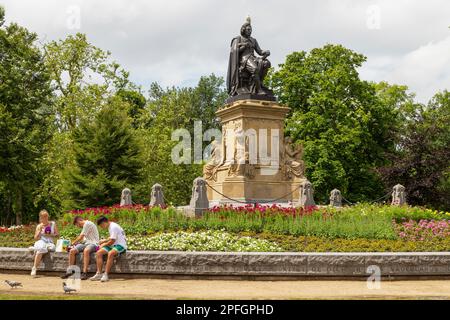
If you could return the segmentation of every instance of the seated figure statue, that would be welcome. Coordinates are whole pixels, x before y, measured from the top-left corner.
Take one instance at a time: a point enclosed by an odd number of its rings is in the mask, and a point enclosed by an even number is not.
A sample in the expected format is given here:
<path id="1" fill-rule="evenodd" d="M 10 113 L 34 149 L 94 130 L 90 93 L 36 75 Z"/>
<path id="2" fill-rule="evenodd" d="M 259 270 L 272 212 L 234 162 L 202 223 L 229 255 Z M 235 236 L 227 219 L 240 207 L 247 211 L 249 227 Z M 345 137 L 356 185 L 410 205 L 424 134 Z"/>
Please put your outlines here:
<path id="1" fill-rule="evenodd" d="M 305 165 L 303 159 L 302 161 L 303 155 L 303 147 L 300 145 L 295 145 L 293 142 L 291 137 L 287 136 L 284 141 L 284 157 L 285 161 L 284 166 L 284 173 L 287 179 L 291 179 L 295 177 L 300 178 L 304 178 L 305 169 Z"/>
<path id="2" fill-rule="evenodd" d="M 249 16 L 246 22 L 241 28 L 241 35 L 232 39 L 227 79 L 227 87 L 230 99 L 236 96 L 246 94 L 257 95 L 259 99 L 268 100 L 275 100 L 274 96 L 272 91 L 264 86 L 263 81 L 271 65 L 270 61 L 266 59 L 270 55 L 270 51 L 261 49 L 256 39 L 251 37 L 252 29 L 250 18 Z M 255 52 L 259 55 L 255 57 Z"/>

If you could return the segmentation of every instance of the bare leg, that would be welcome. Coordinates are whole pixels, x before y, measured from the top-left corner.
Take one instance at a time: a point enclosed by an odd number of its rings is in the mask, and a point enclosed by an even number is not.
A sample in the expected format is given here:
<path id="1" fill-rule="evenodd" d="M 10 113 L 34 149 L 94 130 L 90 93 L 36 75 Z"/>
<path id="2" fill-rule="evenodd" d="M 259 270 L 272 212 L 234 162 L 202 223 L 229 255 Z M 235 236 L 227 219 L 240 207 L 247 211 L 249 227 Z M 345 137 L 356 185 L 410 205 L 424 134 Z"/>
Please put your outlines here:
<path id="1" fill-rule="evenodd" d="M 71 249 L 69 253 L 69 266 L 72 266 L 76 264 L 76 256 L 78 253 L 79 252 L 75 249 Z"/>
<path id="2" fill-rule="evenodd" d="M 97 252 L 96 256 L 97 268 L 97 273 L 102 273 L 103 261 L 103 257 L 106 253 L 107 255 L 107 251 L 101 249 Z"/>
<path id="3" fill-rule="evenodd" d="M 34 268 L 38 268 L 39 265 L 41 261 L 44 254 L 42 253 L 40 253 L 36 252 L 34 262 Z"/>
<path id="4" fill-rule="evenodd" d="M 105 273 L 108 274 L 109 274 L 113 264 L 114 260 L 114 259 L 118 254 L 119 253 L 115 250 L 111 250 L 108 254 L 108 257 L 105 269 Z"/>
<path id="5" fill-rule="evenodd" d="M 88 271 L 89 264 L 90 260 L 90 256 L 91 252 L 88 248 L 83 252 L 83 273 L 87 273 Z"/>

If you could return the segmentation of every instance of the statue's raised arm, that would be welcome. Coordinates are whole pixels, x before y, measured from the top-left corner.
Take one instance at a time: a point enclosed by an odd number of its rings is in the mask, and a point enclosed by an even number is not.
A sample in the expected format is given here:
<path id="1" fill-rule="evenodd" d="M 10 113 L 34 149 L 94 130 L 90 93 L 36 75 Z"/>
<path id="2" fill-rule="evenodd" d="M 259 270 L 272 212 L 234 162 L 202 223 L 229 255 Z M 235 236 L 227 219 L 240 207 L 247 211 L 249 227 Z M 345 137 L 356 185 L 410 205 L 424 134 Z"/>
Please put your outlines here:
<path id="1" fill-rule="evenodd" d="M 241 26 L 240 36 L 235 37 L 231 42 L 231 46 L 227 79 L 227 87 L 230 97 L 227 102 L 236 100 L 253 98 L 263 100 L 269 100 L 274 101 L 275 99 L 272 91 L 264 86 L 263 82 L 272 63 L 266 58 L 270 55 L 270 51 L 261 49 L 256 39 L 252 37 L 252 29 L 250 17 L 248 17 L 246 22 Z"/>

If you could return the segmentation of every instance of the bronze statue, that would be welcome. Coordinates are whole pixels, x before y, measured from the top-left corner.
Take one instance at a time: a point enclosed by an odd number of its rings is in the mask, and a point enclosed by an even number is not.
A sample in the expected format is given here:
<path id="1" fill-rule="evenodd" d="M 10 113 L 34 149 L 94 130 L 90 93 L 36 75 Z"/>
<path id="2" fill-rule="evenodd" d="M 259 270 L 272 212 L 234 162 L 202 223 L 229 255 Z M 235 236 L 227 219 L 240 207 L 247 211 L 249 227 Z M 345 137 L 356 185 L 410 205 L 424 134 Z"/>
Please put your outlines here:
<path id="1" fill-rule="evenodd" d="M 236 100 L 253 98 L 263 100 L 269 100 L 276 101 L 272 91 L 264 86 L 263 82 L 272 63 L 266 58 L 270 55 L 270 51 L 261 49 L 256 39 L 251 37 L 252 29 L 250 17 L 248 17 L 246 22 L 241 28 L 240 36 L 235 37 L 231 43 L 231 50 L 228 68 L 227 83 L 227 87 L 230 97 L 226 102 L 231 102 Z M 255 52 L 259 55 L 255 57 Z"/>

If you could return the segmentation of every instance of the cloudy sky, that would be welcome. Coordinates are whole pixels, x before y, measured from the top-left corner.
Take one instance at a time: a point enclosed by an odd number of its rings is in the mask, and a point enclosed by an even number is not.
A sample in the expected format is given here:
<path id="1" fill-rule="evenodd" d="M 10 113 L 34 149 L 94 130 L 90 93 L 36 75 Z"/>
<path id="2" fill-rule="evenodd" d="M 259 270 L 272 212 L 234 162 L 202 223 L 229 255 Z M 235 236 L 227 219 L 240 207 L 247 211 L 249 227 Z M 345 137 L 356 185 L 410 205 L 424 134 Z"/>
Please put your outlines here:
<path id="1" fill-rule="evenodd" d="M 282 63 L 286 55 L 294 51 L 305 50 L 331 43 L 338 43 L 366 55 L 369 60 L 360 71 L 362 79 L 409 85 L 420 101 L 426 101 L 436 92 L 450 87 L 450 1 L 446 0 L 274 0 L 75 0 L 0 0 L 0 4 L 6 8 L 7 20 L 17 22 L 38 33 L 42 41 L 58 39 L 75 32 L 86 33 L 90 41 L 97 46 L 112 52 L 114 59 L 131 72 L 132 80 L 146 89 L 154 80 L 165 86 L 195 85 L 200 76 L 214 73 L 225 77 L 230 39 L 238 34 L 241 25 L 247 15 L 251 15 L 254 34 L 262 48 L 272 50 L 271 60 L 273 65 Z"/>

